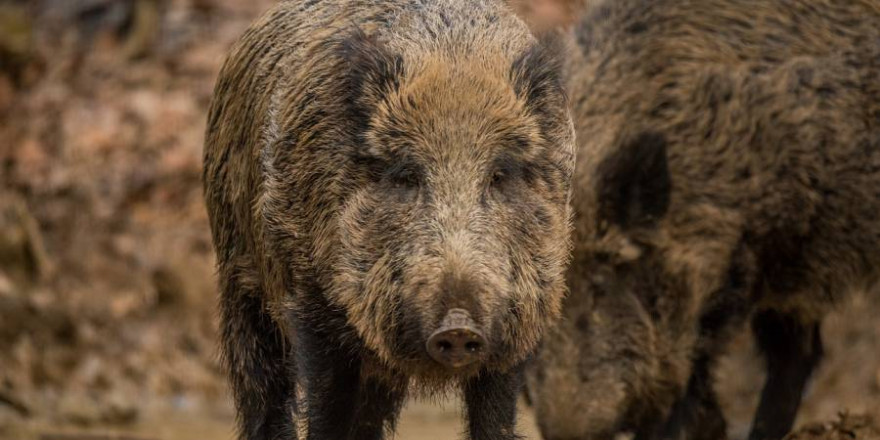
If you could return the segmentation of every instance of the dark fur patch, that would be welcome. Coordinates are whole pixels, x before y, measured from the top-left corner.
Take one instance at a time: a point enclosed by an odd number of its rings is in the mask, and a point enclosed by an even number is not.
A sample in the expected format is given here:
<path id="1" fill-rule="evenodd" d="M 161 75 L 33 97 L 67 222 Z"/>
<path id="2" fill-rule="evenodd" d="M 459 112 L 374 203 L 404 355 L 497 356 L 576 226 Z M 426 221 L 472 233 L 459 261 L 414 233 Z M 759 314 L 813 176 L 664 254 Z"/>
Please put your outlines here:
<path id="1" fill-rule="evenodd" d="M 395 304 L 392 313 L 391 323 L 388 334 L 389 336 L 389 347 L 392 354 L 404 360 L 416 361 L 421 359 L 428 354 L 425 351 L 425 341 L 427 337 L 424 333 L 417 315 L 415 306 L 406 300 L 402 300 Z"/>
<path id="2" fill-rule="evenodd" d="M 540 116 L 546 117 L 555 114 L 553 102 L 561 99 L 563 105 L 567 99 L 564 91 L 562 79 L 563 45 L 560 38 L 554 34 L 548 34 L 523 52 L 514 62 L 511 67 L 515 90 L 519 96 L 524 97 L 530 110 Z"/>
<path id="3" fill-rule="evenodd" d="M 380 99 L 387 93 L 399 87 L 399 80 L 404 70 L 402 56 L 388 52 L 386 48 L 372 36 L 369 36 L 357 27 L 350 36 L 342 40 L 339 49 L 340 56 L 348 65 L 348 70 L 343 88 L 343 94 L 346 106 L 346 117 L 353 125 L 358 134 L 362 134 L 367 127 L 371 111 L 376 101 Z"/>
<path id="4" fill-rule="evenodd" d="M 668 167 L 665 136 L 652 132 L 643 132 L 633 140 L 625 143 L 618 151 L 606 158 L 599 168 L 599 186 L 598 191 L 600 218 L 611 222 L 625 228 L 651 225 L 666 213 L 669 203 L 671 188 L 671 180 Z"/>
<path id="5" fill-rule="evenodd" d="M 626 32 L 633 34 L 637 34 L 645 32 L 648 28 L 647 22 L 642 21 L 637 21 L 626 28 Z"/>

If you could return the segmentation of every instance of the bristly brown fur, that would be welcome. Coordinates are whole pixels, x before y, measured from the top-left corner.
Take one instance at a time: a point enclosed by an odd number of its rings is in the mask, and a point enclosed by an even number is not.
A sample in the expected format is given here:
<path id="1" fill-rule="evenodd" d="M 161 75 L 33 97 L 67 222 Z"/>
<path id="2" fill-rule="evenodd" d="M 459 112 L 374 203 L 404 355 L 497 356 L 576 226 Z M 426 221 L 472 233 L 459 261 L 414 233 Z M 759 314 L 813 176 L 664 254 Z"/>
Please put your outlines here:
<path id="1" fill-rule="evenodd" d="M 574 188 L 575 229 L 573 263 L 568 276 L 571 293 L 565 304 L 563 324 L 545 339 L 538 366 L 529 374 L 530 396 L 546 439 L 610 438 L 617 431 L 634 431 L 637 438 L 724 439 L 726 426 L 712 389 L 712 368 L 731 334 L 745 330 L 748 320 L 767 361 L 768 376 L 750 439 L 779 439 L 792 426 L 805 382 L 822 354 L 818 323 L 836 301 L 850 292 L 877 284 L 880 258 L 880 54 L 880 1 L 870 0 L 808 2 L 795 0 L 608 0 L 596 2 L 571 35 L 574 47 L 566 68 L 579 145 Z"/>
<path id="2" fill-rule="evenodd" d="M 427 393 L 455 387 L 463 391 L 472 439 L 514 439 L 516 391 L 520 388 L 522 366 L 560 310 L 570 247 L 570 182 L 574 166 L 574 133 L 555 58 L 499 0 L 304 0 L 282 2 L 255 23 L 233 48 L 216 85 L 205 142 L 205 192 L 219 267 L 223 354 L 238 409 L 241 439 L 270 439 L 294 435 L 293 411 L 309 439 L 380 439 L 392 426 L 411 382 Z M 452 372 L 426 356 L 425 341 L 450 308 L 465 308 L 485 333 L 490 346 L 483 362 Z"/>

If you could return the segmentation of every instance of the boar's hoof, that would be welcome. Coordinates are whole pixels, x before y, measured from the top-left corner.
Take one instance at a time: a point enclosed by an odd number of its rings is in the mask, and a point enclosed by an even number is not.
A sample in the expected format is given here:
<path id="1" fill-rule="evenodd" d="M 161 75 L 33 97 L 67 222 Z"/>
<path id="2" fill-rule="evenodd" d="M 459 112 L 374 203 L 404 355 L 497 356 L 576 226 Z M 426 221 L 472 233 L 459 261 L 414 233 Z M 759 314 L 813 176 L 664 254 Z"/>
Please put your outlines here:
<path id="1" fill-rule="evenodd" d="M 458 368 L 479 361 L 487 347 L 487 341 L 467 311 L 460 309 L 449 309 L 439 328 L 429 338 L 426 344 L 427 351 L 434 360 L 447 367 Z"/>

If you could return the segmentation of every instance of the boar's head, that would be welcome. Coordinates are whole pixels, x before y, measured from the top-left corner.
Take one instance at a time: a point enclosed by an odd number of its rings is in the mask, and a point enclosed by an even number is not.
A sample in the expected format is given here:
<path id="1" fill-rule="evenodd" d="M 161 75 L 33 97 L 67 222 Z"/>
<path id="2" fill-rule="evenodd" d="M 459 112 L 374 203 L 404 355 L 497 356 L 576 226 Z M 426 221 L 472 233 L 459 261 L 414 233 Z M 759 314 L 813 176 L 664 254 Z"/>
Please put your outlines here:
<path id="1" fill-rule="evenodd" d="M 453 53 L 425 48 L 393 48 L 360 34 L 343 43 L 342 57 L 350 70 L 345 95 L 353 146 L 347 151 L 348 168 L 340 185 L 346 193 L 338 219 L 339 249 L 335 249 L 330 297 L 344 308 L 350 322 L 365 343 L 383 363 L 423 378 L 464 377 L 485 369 L 506 369 L 531 355 L 548 324 L 558 316 L 565 289 L 564 275 L 570 252 L 570 181 L 573 171 L 573 128 L 558 75 L 558 62 L 545 44 L 533 42 L 515 50 Z"/>
<path id="2" fill-rule="evenodd" d="M 687 385 L 694 356 L 705 348 L 698 346 L 700 331 L 713 331 L 710 319 L 723 318 L 726 305 L 715 300 L 741 294 L 745 282 L 739 260 L 739 219 L 710 201 L 688 198 L 688 187 L 697 183 L 675 181 L 675 166 L 694 165 L 668 151 L 667 136 L 651 131 L 638 131 L 637 135 L 614 140 L 612 148 L 578 165 L 585 180 L 576 180 L 574 256 L 568 278 L 570 293 L 563 307 L 563 321 L 545 338 L 536 363 L 527 376 L 528 392 L 546 439 L 608 439 L 620 432 L 656 429 Z M 730 295 L 715 295 L 733 286 Z"/>

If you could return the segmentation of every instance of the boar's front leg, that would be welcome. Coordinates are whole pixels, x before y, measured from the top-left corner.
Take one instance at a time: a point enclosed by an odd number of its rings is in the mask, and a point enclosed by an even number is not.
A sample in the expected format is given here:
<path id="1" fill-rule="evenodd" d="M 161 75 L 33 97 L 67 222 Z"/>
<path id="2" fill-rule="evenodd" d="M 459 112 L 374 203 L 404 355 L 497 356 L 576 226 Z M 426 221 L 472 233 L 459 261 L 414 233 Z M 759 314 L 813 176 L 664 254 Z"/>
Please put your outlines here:
<path id="1" fill-rule="evenodd" d="M 247 271 L 234 272 L 230 265 L 220 265 L 221 299 L 220 305 L 221 317 L 221 336 L 224 364 L 228 370 L 238 415 L 238 439 L 243 440 L 270 440 L 278 438 L 293 430 L 291 412 L 295 410 L 293 382 L 286 356 L 285 342 L 279 335 L 278 327 L 265 311 L 261 291 L 243 286 L 240 280 L 245 279 Z"/>
<path id="2" fill-rule="evenodd" d="M 758 344 L 766 359 L 767 377 L 748 440 L 774 440 L 783 438 L 792 427 L 806 383 L 822 356 L 822 347 L 819 324 L 814 322 L 805 323 L 796 317 L 771 310 L 757 314 L 753 319 L 753 330 Z"/>
<path id="3" fill-rule="evenodd" d="M 343 348 L 337 339 L 314 330 L 316 326 L 300 325 L 297 336 L 297 377 L 303 387 L 308 440 L 381 440 L 387 430 L 391 430 L 399 413 L 405 392 L 397 387 L 393 388 L 361 376 L 361 360 L 348 349 Z"/>
<path id="4" fill-rule="evenodd" d="M 469 438 L 473 440 L 511 440 L 519 438 L 515 433 L 517 398 L 520 394 L 524 383 L 524 363 L 505 373 L 489 372 L 483 372 L 477 377 L 466 382 L 464 389 L 464 396 L 467 409 Z"/>
<path id="5" fill-rule="evenodd" d="M 722 440 L 726 438 L 726 422 L 714 392 L 711 373 L 712 362 L 708 359 L 702 358 L 695 361 L 693 369 L 685 395 L 675 404 L 661 436 L 664 440 Z"/>
<path id="6" fill-rule="evenodd" d="M 734 259 L 735 263 L 731 265 L 728 281 L 724 289 L 719 290 L 709 299 L 701 316 L 699 341 L 688 385 L 684 395 L 674 406 L 660 437 L 667 440 L 721 440 L 726 438 L 726 423 L 715 393 L 712 372 L 717 358 L 725 351 L 731 337 L 735 335 L 746 319 L 750 310 L 751 283 L 747 277 L 748 256 L 742 247 Z"/>
<path id="7" fill-rule="evenodd" d="M 385 432 L 392 432 L 404 400 L 403 392 L 397 389 L 393 389 L 381 383 L 369 379 L 359 387 L 355 419 L 356 423 L 349 437 L 352 440 L 381 440 Z"/>

